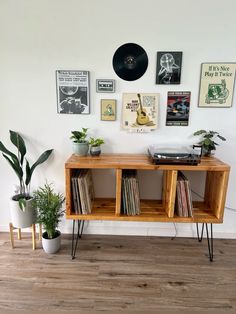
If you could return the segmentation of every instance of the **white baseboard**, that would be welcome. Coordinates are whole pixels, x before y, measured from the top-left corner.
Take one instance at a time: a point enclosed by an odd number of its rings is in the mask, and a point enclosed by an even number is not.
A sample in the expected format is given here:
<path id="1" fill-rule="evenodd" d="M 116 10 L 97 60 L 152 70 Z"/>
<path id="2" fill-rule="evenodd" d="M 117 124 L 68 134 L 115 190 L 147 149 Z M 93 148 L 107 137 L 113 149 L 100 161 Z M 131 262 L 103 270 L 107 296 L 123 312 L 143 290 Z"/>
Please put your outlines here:
<path id="1" fill-rule="evenodd" d="M 179 223 L 174 225 L 173 223 L 151 223 L 129 222 L 100 221 L 85 221 L 84 230 L 84 234 L 114 235 L 125 235 L 148 236 L 158 236 L 175 237 L 197 237 L 195 224 L 187 224 Z M 213 225 L 216 227 L 213 230 L 214 234 L 214 238 L 231 239 L 236 239 L 236 231 L 228 230 L 226 232 L 217 226 Z M 60 227 L 61 233 L 68 234 L 72 233 L 72 227 L 70 223 Z M 9 232 L 9 227 L 6 225 L 0 225 L 0 232 Z M 24 232 L 30 232 L 30 228 L 26 228 L 21 230 Z"/>

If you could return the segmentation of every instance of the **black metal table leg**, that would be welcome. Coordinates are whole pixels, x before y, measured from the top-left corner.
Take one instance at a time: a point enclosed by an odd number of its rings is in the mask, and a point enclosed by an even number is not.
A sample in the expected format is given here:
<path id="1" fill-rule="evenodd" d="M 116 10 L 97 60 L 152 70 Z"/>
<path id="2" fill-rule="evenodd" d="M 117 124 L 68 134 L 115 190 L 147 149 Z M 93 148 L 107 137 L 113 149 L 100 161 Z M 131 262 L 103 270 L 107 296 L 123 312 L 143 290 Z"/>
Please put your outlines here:
<path id="1" fill-rule="evenodd" d="M 80 228 L 81 222 L 80 220 L 76 221 L 78 222 L 77 233 L 75 245 L 74 242 L 75 231 L 74 233 L 75 227 L 75 220 L 73 220 L 73 228 L 72 239 L 72 243 L 71 256 L 73 260 L 75 257 L 76 252 L 77 248 L 78 242 L 79 237 L 81 237 L 80 232 Z"/>
<path id="2" fill-rule="evenodd" d="M 81 238 L 83 233 L 84 225 L 84 220 L 82 220 L 81 224 L 81 228 L 79 237 Z"/>
<path id="3" fill-rule="evenodd" d="M 197 233 L 198 241 L 201 242 L 203 238 L 204 224 L 206 227 L 206 234 L 207 238 L 208 250 L 209 259 L 212 263 L 213 259 L 213 255 L 214 257 L 213 250 L 213 225 L 211 222 L 210 227 L 210 233 L 209 235 L 208 225 L 207 223 L 203 223 L 200 237 L 199 236 L 199 232 L 198 223 L 196 223 L 197 229 Z"/>
<path id="4" fill-rule="evenodd" d="M 201 237 L 199 237 L 199 232 L 198 223 L 196 223 L 197 229 L 197 233 L 198 241 L 201 242 L 203 237 L 204 225 L 204 223 L 202 224 Z"/>
<path id="5" fill-rule="evenodd" d="M 212 263 L 213 259 L 213 226 L 211 222 L 210 226 L 211 224 L 210 229 L 210 237 L 209 239 L 208 224 L 206 224 L 206 228 L 207 238 L 208 246 L 209 258 Z"/>

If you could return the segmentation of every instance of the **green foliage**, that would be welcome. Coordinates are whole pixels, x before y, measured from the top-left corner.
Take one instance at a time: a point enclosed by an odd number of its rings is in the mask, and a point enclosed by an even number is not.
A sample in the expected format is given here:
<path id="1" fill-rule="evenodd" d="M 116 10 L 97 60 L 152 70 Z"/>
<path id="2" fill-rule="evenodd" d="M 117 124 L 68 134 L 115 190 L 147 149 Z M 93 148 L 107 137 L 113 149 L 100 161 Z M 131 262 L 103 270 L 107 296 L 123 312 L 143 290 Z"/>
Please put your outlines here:
<path id="1" fill-rule="evenodd" d="M 71 135 L 70 139 L 72 139 L 74 143 L 86 143 L 87 141 L 87 134 L 88 128 L 82 128 L 82 131 L 71 131 L 72 135 Z"/>
<path id="2" fill-rule="evenodd" d="M 53 239 L 57 233 L 57 228 L 61 218 L 64 213 L 64 209 L 62 209 L 62 205 L 65 199 L 61 193 L 55 193 L 53 189 L 51 184 L 46 183 L 43 187 L 38 188 L 33 194 L 33 206 L 37 211 L 37 222 L 42 224 L 47 233 L 49 239 Z"/>
<path id="3" fill-rule="evenodd" d="M 102 138 L 98 138 L 90 137 L 89 144 L 93 146 L 100 146 L 100 145 L 105 143 L 103 139 Z"/>
<path id="4" fill-rule="evenodd" d="M 32 175 L 36 167 L 41 164 L 48 159 L 53 150 L 54 149 L 47 150 L 42 154 L 39 157 L 35 163 L 31 167 L 25 156 L 27 151 L 26 146 L 24 140 L 20 135 L 20 134 L 14 131 L 10 130 L 10 139 L 12 143 L 17 149 L 17 154 L 15 154 L 6 148 L 0 140 L 0 151 L 2 151 L 3 157 L 7 160 L 19 179 L 20 185 L 20 194 L 27 197 L 31 191 L 29 186 L 31 181 Z"/>
<path id="5" fill-rule="evenodd" d="M 210 155 L 212 150 L 216 150 L 216 146 L 219 145 L 216 141 L 215 143 L 216 138 L 218 138 L 222 140 L 222 141 L 226 141 L 226 139 L 217 132 L 213 131 L 199 130 L 193 133 L 194 136 L 201 136 L 201 138 L 198 144 L 202 145 L 204 152 L 205 150 L 205 155 Z"/>

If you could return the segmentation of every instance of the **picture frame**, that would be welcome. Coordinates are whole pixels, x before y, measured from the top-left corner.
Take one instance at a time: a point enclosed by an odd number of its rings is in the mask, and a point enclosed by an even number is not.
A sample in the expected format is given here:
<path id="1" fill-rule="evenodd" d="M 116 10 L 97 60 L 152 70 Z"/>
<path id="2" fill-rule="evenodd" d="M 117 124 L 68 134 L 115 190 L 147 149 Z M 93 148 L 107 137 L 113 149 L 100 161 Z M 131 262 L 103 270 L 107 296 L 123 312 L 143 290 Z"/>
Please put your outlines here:
<path id="1" fill-rule="evenodd" d="M 189 122 L 190 102 L 191 96 L 191 92 L 189 91 L 168 91 L 167 100 L 167 109 L 166 122 L 166 126 L 188 126 Z"/>
<path id="2" fill-rule="evenodd" d="M 200 83 L 199 90 L 198 107 L 207 108 L 227 108 L 232 107 L 234 88 L 235 79 L 236 63 L 214 63 L 202 63 L 201 66 Z"/>
<path id="3" fill-rule="evenodd" d="M 182 62 L 182 54 L 184 54 L 180 51 L 160 51 L 162 52 L 157 52 L 157 56 L 156 75 L 156 84 L 170 85 L 173 84 L 180 84 L 181 80 Z"/>
<path id="4" fill-rule="evenodd" d="M 90 88 L 89 75 L 89 71 L 65 70 L 56 70 L 56 76 L 57 98 L 57 112 L 61 114 L 90 114 Z"/>
<path id="5" fill-rule="evenodd" d="M 116 99 L 101 99 L 101 120 L 104 121 L 115 121 L 116 119 Z"/>
<path id="6" fill-rule="evenodd" d="M 115 91 L 115 80 L 113 79 L 97 79 L 96 82 L 96 92 L 99 93 L 114 93 Z"/>
<path id="7" fill-rule="evenodd" d="M 130 132 L 135 132 L 139 133 L 148 132 L 155 130 L 158 126 L 158 121 L 159 93 L 142 93 L 136 92 L 138 93 L 123 93 L 122 98 L 122 128 L 127 130 Z"/>

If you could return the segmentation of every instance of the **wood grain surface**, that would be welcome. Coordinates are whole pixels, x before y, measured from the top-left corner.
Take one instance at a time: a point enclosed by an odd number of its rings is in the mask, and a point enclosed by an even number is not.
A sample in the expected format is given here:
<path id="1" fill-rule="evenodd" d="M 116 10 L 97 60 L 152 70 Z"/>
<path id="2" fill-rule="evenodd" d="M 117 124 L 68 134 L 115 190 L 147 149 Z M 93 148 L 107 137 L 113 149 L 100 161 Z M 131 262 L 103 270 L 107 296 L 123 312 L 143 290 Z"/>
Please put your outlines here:
<path id="1" fill-rule="evenodd" d="M 62 241 L 62 247 L 58 254 L 48 255 L 40 248 L 40 244 L 37 239 L 37 248 L 34 252 L 32 248 L 31 235 L 23 233 L 22 240 L 18 240 L 15 233 L 15 248 L 12 250 L 8 233 L 0 233 L 0 310 L 57 311 L 95 310 L 102 311 L 143 311 L 147 312 L 161 310 L 189 310 L 189 312 L 205 310 L 223 311 L 226 313 L 231 310 L 236 312 L 236 240 L 215 240 L 214 263 L 208 261 L 206 238 L 200 244 L 196 239 L 159 237 L 109 236 L 84 235 L 79 243 L 76 259 L 72 261 L 70 257 L 70 236 L 64 235 Z"/>

